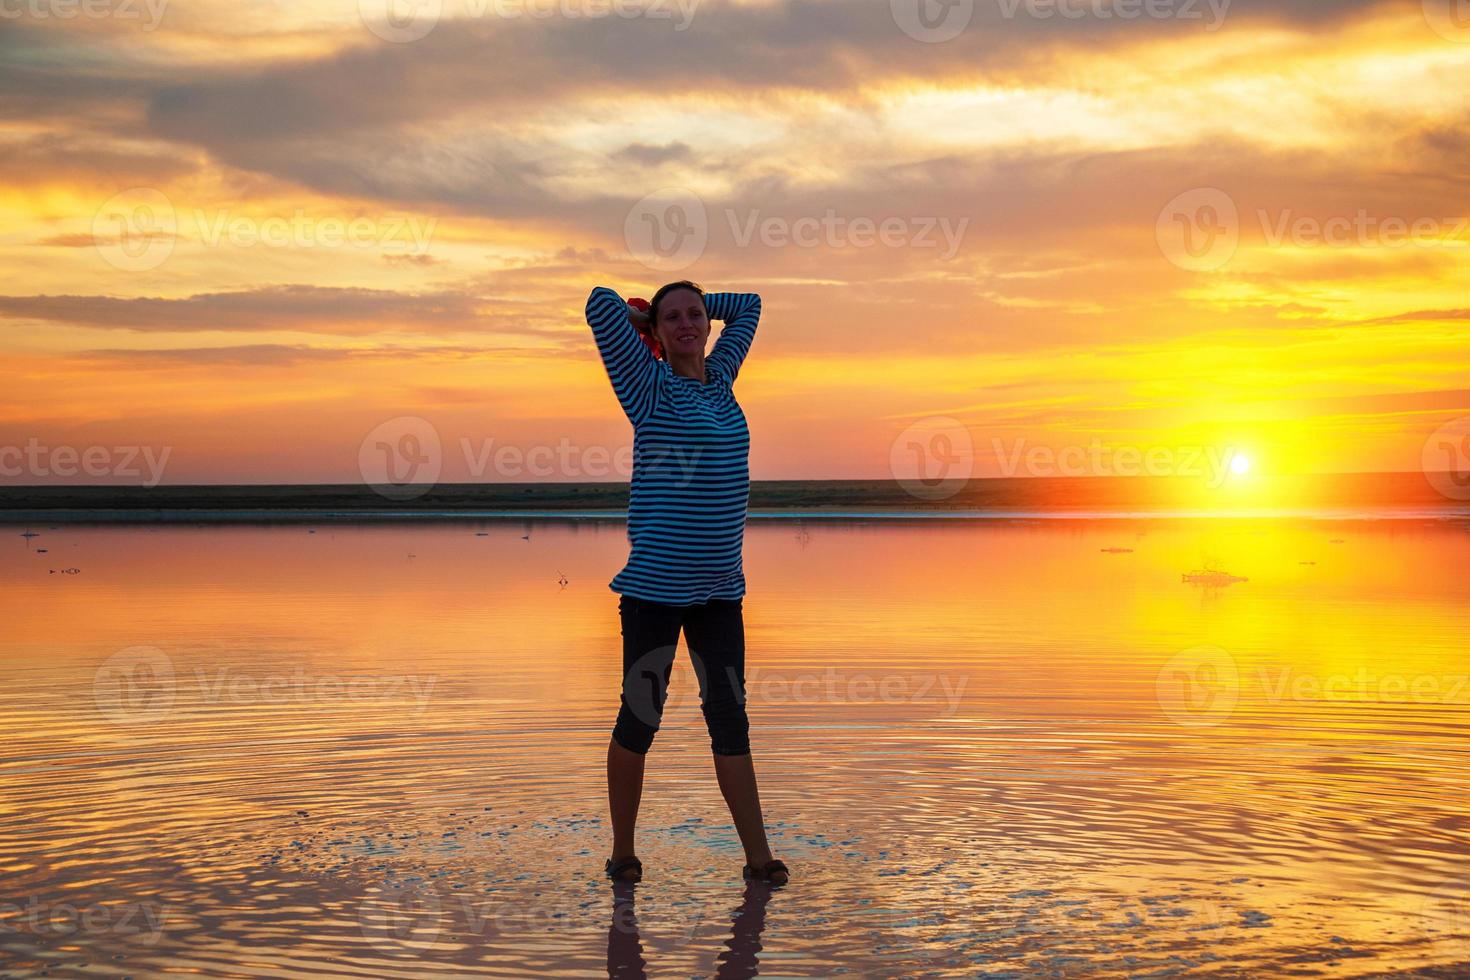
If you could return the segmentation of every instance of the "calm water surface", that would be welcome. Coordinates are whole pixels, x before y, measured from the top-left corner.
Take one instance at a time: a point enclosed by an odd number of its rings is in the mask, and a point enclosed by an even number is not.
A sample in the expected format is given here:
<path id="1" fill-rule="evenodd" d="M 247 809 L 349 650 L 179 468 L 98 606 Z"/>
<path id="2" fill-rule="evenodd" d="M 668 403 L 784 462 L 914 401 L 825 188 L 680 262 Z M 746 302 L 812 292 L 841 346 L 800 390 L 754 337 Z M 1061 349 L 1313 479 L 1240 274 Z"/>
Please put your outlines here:
<path id="1" fill-rule="evenodd" d="M 1400 522 L 751 522 L 746 544 L 748 679 L 756 760 L 775 850 L 794 868 L 792 885 L 770 893 L 740 882 L 741 852 L 715 784 L 688 656 L 681 652 L 666 720 L 652 753 L 639 836 L 645 883 L 616 894 L 599 873 L 609 843 L 602 767 L 621 669 L 617 598 L 605 586 L 627 553 L 622 525 L 546 521 L 422 526 L 76 527 L 0 528 L 4 683 L 0 695 L 0 969 L 13 976 L 449 977 L 454 976 L 782 977 L 1293 976 L 1465 975 L 1470 969 L 1470 534 L 1461 526 Z M 1226 585 L 1181 581 L 1198 568 L 1246 578 Z"/>

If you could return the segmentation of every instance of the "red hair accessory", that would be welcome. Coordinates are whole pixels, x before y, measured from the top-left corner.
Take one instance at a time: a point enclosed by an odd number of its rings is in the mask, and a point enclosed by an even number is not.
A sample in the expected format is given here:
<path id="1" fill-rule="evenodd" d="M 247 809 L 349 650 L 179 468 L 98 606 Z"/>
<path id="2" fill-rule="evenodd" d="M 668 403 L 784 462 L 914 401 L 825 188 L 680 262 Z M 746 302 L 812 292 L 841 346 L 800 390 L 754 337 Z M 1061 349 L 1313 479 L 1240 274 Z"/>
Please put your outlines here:
<path id="1" fill-rule="evenodd" d="M 654 336 L 651 323 L 646 325 L 635 322 L 634 326 L 638 328 L 641 338 L 655 357 L 661 357 L 661 346 Z M 628 305 L 645 314 L 649 314 L 651 307 L 647 300 L 640 298 L 632 298 L 627 300 Z"/>

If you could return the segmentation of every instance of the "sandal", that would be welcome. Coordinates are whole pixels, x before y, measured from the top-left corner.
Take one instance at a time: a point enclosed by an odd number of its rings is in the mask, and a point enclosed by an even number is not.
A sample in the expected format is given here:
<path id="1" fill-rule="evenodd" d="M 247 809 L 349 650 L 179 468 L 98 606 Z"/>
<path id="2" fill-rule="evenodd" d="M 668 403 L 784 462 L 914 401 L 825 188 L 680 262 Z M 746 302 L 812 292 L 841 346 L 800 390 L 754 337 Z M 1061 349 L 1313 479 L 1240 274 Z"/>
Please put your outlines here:
<path id="1" fill-rule="evenodd" d="M 606 860 L 604 870 L 606 876 L 615 881 L 625 881 L 636 882 L 641 880 L 642 872 L 641 861 L 635 856 L 628 856 L 615 862 L 610 857 Z M 622 878 L 623 872 L 633 868 L 635 874 L 629 878 Z"/>
<path id="2" fill-rule="evenodd" d="M 759 868 L 749 864 L 744 865 L 743 874 L 744 879 L 758 879 L 772 884 L 772 875 L 776 873 L 785 873 L 789 881 L 790 872 L 786 865 L 779 859 L 772 859 Z"/>

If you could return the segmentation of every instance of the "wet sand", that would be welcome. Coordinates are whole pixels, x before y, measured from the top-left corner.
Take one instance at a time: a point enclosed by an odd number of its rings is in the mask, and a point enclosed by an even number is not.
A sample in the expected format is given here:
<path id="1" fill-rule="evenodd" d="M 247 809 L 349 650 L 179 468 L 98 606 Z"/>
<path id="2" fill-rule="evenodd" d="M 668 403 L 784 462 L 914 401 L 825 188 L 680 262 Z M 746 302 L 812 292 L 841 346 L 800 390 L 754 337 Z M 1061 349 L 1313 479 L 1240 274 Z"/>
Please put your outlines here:
<path id="1" fill-rule="evenodd" d="M 746 613 L 753 742 L 775 849 L 794 868 L 793 884 L 770 894 L 740 882 L 740 851 L 715 785 L 687 655 L 681 650 L 665 724 L 654 746 L 639 836 L 646 881 L 620 894 L 598 875 L 608 841 L 601 764 L 617 699 L 617 599 L 605 586 L 627 548 L 621 525 L 494 521 L 426 526 L 56 527 L 29 539 L 5 528 L 0 584 L 7 596 L 0 754 L 0 968 L 14 975 L 395 976 L 1253 976 L 1463 975 L 1470 967 L 1470 726 L 1464 638 L 1470 634 L 1470 537 L 1460 525 L 1426 522 L 987 522 L 968 524 L 753 523 L 748 535 Z M 1218 587 L 1182 582 L 1181 573 L 1208 564 L 1246 580 Z"/>

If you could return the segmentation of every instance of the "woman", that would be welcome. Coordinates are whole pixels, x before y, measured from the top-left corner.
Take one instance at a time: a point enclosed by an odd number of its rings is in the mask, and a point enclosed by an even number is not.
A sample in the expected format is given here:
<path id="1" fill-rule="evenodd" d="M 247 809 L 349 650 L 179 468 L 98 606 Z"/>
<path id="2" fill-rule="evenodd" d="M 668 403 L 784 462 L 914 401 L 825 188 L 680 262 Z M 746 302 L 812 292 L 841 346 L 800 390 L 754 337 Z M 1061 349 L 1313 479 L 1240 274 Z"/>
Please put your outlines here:
<path id="1" fill-rule="evenodd" d="M 755 293 L 706 293 L 688 280 L 667 284 L 654 294 L 646 314 L 606 287 L 593 288 L 585 312 L 615 393 L 634 430 L 634 460 L 628 516 L 629 560 L 608 585 L 620 595 L 624 676 L 621 703 L 607 755 L 608 795 L 615 841 L 604 872 L 615 880 L 640 881 L 643 869 L 633 847 L 647 753 L 660 721 L 681 628 L 700 684 L 701 707 L 708 728 L 717 779 L 746 853 L 745 877 L 785 884 L 789 869 L 772 856 L 765 833 L 750 750 L 744 696 L 743 568 L 741 558 L 749 490 L 747 424 L 731 388 L 754 337 L 762 303 Z M 726 323 L 711 353 L 705 354 L 711 317 Z"/>

